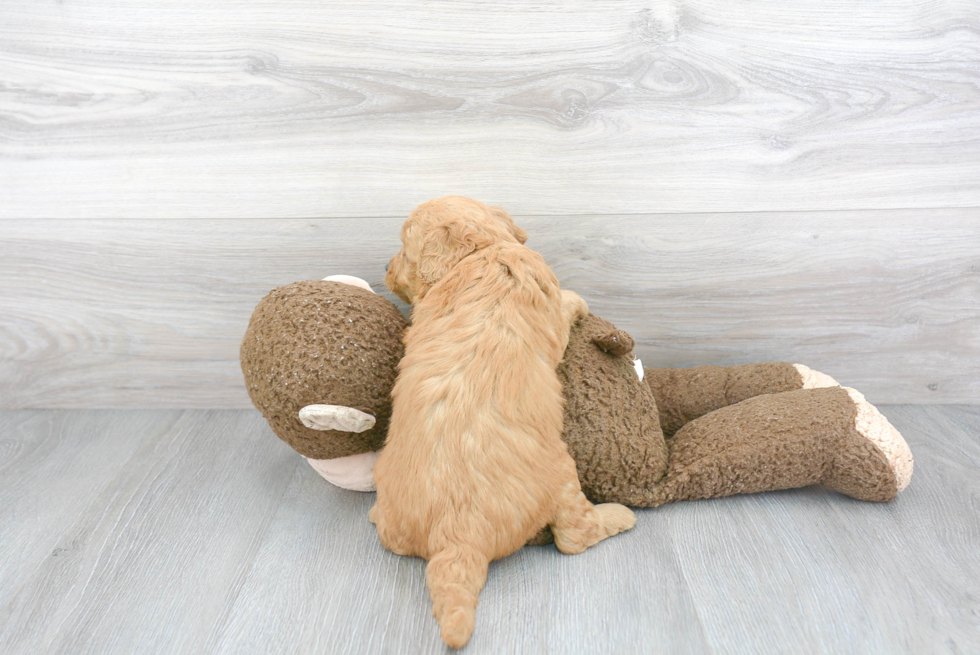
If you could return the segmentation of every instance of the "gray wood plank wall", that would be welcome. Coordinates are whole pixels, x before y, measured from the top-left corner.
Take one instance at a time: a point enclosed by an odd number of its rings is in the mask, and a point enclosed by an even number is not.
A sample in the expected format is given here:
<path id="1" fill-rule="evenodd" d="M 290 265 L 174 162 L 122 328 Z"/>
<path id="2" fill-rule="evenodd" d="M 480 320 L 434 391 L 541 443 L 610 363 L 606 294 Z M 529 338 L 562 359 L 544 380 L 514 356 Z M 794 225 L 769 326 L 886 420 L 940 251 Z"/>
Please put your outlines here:
<path id="1" fill-rule="evenodd" d="M 980 385 L 980 14 L 969 0 L 885 0 L 871 5 L 840 0 L 735 3 L 712 0 L 601 0 L 585 3 L 338 1 L 74 1 L 0 4 L 0 407 L 242 407 L 248 405 L 235 360 L 238 341 L 254 303 L 274 285 L 336 272 L 359 274 L 380 288 L 381 266 L 397 249 L 397 223 L 418 201 L 455 192 L 504 205 L 526 227 L 565 285 L 583 292 L 598 313 L 633 332 L 648 364 L 680 366 L 785 359 L 811 364 L 866 392 L 873 402 L 979 402 Z"/>
<path id="2" fill-rule="evenodd" d="M 75 0 L 67 2 L 5 2 L 0 9 L 0 75 L 2 86 L 3 215 L 18 217 L 300 217 L 402 215 L 419 202 L 450 191 L 504 204 L 518 214 L 682 212 L 978 206 L 980 118 L 980 14 L 972 0 L 813 1 L 623 0 L 535 4 L 518 0 L 418 2 L 414 0 L 317 1 Z"/>
<path id="3" fill-rule="evenodd" d="M 673 216 L 517 217 L 530 233 L 529 245 L 543 254 L 562 282 L 590 300 L 592 310 L 631 332 L 638 340 L 637 352 L 649 367 L 782 360 L 805 362 L 866 393 L 873 402 L 976 402 L 980 397 L 980 223 L 977 210 L 956 210 L 912 211 L 690 215 L 679 221 Z M 249 407 L 237 359 L 240 340 L 254 305 L 271 287 L 343 272 L 363 277 L 383 294 L 383 266 L 397 249 L 400 218 L 377 219 L 4 221 L 0 259 L 0 398 L 6 407 Z"/>

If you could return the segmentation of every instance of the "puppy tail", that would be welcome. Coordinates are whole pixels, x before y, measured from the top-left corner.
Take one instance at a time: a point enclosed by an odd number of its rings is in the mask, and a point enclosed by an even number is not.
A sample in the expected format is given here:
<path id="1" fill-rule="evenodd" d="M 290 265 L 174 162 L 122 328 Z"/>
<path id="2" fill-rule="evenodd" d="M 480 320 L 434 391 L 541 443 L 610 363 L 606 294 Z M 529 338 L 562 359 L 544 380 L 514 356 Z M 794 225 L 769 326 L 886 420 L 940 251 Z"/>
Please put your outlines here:
<path id="1" fill-rule="evenodd" d="M 426 571 L 427 580 L 433 605 L 433 613 L 440 626 L 442 639 L 450 646 L 459 649 L 467 643 L 473 631 L 475 623 L 475 614 L 479 593 L 486 581 L 489 559 L 476 549 L 463 544 L 448 544 L 429 559 Z"/>

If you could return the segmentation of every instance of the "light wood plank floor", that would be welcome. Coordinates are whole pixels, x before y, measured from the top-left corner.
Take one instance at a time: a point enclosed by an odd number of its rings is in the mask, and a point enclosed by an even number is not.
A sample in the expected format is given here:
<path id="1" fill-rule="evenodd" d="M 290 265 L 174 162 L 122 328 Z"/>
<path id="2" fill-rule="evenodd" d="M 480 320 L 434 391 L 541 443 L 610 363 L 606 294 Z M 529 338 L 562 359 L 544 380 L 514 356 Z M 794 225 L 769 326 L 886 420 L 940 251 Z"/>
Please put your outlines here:
<path id="1" fill-rule="evenodd" d="M 421 561 L 384 552 L 366 516 L 374 495 L 340 491 L 321 480 L 294 452 L 274 438 L 257 412 L 246 410 L 11 410 L 0 412 L 0 644 L 1 653 L 424 653 L 445 651 L 430 612 Z M 814 488 L 683 504 L 639 512 L 637 528 L 576 557 L 563 556 L 552 547 L 526 549 L 492 565 L 468 653 L 980 653 L 980 437 L 980 406 L 893 406 L 882 410 L 908 438 L 917 460 L 912 486 L 890 505 L 866 504 Z"/>

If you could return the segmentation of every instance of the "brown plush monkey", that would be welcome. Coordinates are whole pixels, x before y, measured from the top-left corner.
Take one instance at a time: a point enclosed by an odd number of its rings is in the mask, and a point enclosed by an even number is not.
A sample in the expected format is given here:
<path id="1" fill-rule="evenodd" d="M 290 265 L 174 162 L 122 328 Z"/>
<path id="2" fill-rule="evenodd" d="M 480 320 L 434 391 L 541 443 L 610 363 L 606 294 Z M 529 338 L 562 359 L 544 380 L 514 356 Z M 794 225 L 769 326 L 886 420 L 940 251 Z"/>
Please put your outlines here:
<path id="1" fill-rule="evenodd" d="M 566 400 L 563 437 L 576 463 L 583 490 L 592 503 L 616 502 L 637 507 L 651 507 L 670 502 L 823 484 L 856 499 L 887 502 L 908 485 L 913 465 L 911 452 L 901 435 L 858 391 L 839 386 L 832 378 L 799 365 L 772 363 L 728 367 L 704 366 L 687 369 L 644 369 L 632 359 L 633 338 L 593 314 L 572 329 L 564 360 L 558 369 Z M 298 282 L 275 289 L 258 304 L 241 345 L 241 365 L 250 397 L 277 435 L 306 458 L 325 479 L 346 489 L 373 490 L 372 466 L 382 444 L 391 408 L 389 396 L 403 350 L 401 337 L 407 323 L 397 309 L 358 278 L 339 276 L 322 281 Z"/>

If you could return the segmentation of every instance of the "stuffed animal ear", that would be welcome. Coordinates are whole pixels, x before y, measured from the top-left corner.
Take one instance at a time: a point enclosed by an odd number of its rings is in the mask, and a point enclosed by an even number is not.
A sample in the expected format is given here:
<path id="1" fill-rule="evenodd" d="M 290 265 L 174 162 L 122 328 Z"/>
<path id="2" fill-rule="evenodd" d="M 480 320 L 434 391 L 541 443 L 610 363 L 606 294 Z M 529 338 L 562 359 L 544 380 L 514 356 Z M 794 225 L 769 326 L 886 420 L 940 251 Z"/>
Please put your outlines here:
<path id="1" fill-rule="evenodd" d="M 517 226 L 510 215 L 502 208 L 496 206 L 489 206 L 488 208 L 493 215 L 501 221 L 520 244 L 525 244 L 527 240 L 528 236 L 525 230 Z"/>
<path id="2" fill-rule="evenodd" d="M 359 433 L 374 428 L 377 419 L 373 415 L 352 407 L 336 405 L 318 404 L 312 404 L 302 407 L 298 413 L 299 420 L 308 428 L 322 431 L 331 430 L 343 432 Z"/>
<path id="3" fill-rule="evenodd" d="M 433 285 L 446 275 L 453 266 L 469 254 L 492 244 L 493 240 L 489 235 L 481 232 L 462 218 L 431 228 L 423 238 L 418 263 L 418 276 L 427 285 Z"/>
<path id="4" fill-rule="evenodd" d="M 616 329 L 605 334 L 593 337 L 593 342 L 603 351 L 616 356 L 624 356 L 633 351 L 635 343 L 631 335 L 621 329 Z"/>

